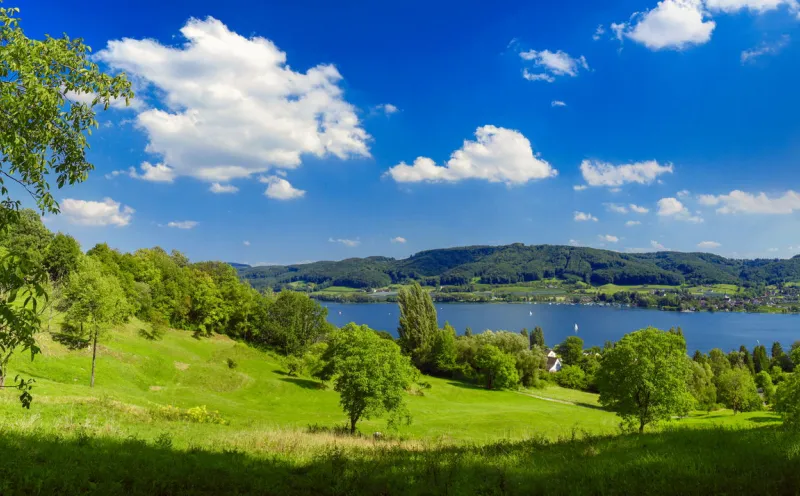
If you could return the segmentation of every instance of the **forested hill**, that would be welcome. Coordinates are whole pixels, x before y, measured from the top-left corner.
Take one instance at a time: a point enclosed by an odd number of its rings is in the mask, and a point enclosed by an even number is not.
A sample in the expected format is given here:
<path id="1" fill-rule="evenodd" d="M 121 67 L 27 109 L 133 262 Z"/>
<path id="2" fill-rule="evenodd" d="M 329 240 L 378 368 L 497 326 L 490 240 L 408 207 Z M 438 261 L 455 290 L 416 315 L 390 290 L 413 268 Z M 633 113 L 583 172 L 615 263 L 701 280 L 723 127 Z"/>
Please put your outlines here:
<path id="1" fill-rule="evenodd" d="M 750 285 L 800 281 L 800 254 L 791 259 L 764 259 L 748 260 L 730 259 L 706 253 L 659 252 L 635 254 L 581 247 L 543 245 L 529 246 L 518 243 L 504 246 L 475 246 L 429 250 L 401 260 L 384 257 L 353 258 L 335 262 L 324 261 L 298 265 L 238 268 L 240 275 L 256 288 L 271 287 L 277 289 L 286 284 L 299 281 L 326 286 L 330 285 L 360 288 L 377 288 L 413 280 L 430 285 L 465 285 L 476 281 L 491 284 L 505 284 L 555 278 L 601 285 L 610 283 L 622 285 L 651 284 L 675 285 L 684 284 L 733 284 Z"/>

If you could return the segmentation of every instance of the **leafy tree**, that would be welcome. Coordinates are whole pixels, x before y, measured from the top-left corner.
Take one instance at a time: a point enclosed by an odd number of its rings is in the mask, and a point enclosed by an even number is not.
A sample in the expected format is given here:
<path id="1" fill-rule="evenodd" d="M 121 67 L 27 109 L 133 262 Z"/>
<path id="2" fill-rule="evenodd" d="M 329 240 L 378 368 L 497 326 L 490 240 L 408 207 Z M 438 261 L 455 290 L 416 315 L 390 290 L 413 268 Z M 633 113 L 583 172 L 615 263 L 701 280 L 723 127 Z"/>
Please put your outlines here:
<path id="1" fill-rule="evenodd" d="M 782 416 L 785 426 L 790 429 L 796 430 L 800 430 L 800 372 L 795 372 L 788 377 L 777 389 L 775 397 L 774 411 L 778 412 Z"/>
<path id="2" fill-rule="evenodd" d="M 457 354 L 455 329 L 450 324 L 446 322 L 444 328 L 437 330 L 433 343 L 431 356 L 435 371 L 441 374 L 450 374 L 456 365 Z"/>
<path id="3" fill-rule="evenodd" d="M 560 371 L 555 374 L 556 381 L 560 386 L 572 389 L 584 389 L 586 385 L 586 376 L 583 370 L 578 365 L 564 365 Z"/>
<path id="4" fill-rule="evenodd" d="M 672 415 L 681 415 L 687 412 L 692 401 L 687 385 L 691 373 L 685 351 L 685 342 L 681 336 L 652 328 L 647 328 L 625 335 L 613 348 L 604 354 L 601 367 L 597 375 L 597 384 L 600 391 L 600 403 L 611 408 L 627 423 L 639 422 L 639 432 L 643 432 L 646 425 L 655 421 L 670 419 Z"/>
<path id="5" fill-rule="evenodd" d="M 532 387 L 538 384 L 540 372 L 546 359 L 540 348 L 535 347 L 530 350 L 525 350 L 518 352 L 515 356 L 515 361 L 516 367 L 521 384 L 526 387 Z"/>
<path id="6" fill-rule="evenodd" d="M 692 358 L 693 361 L 701 364 L 708 363 L 708 357 L 699 350 L 696 350 Z"/>
<path id="7" fill-rule="evenodd" d="M 718 387 L 718 395 L 723 404 L 734 411 L 734 414 L 744 411 L 750 411 L 760 409 L 761 400 L 757 393 L 756 386 L 752 375 L 745 368 L 734 368 L 724 372 L 718 379 L 717 383 Z"/>
<path id="8" fill-rule="evenodd" d="M 523 328 L 520 332 L 520 333 L 529 343 L 529 347 L 530 345 L 530 335 L 527 328 Z"/>
<path id="9" fill-rule="evenodd" d="M 507 389 L 514 388 L 519 382 L 519 377 L 514 358 L 493 345 L 489 344 L 480 347 L 477 352 L 475 359 L 475 364 L 484 380 L 487 389 Z"/>
<path id="10" fill-rule="evenodd" d="M 88 335 L 92 348 L 92 364 L 90 386 L 94 387 L 95 377 L 97 347 L 98 339 L 108 331 L 111 326 L 122 323 L 130 314 L 130 309 L 117 279 L 112 275 L 103 273 L 102 264 L 92 257 L 85 257 L 81 262 L 79 270 L 71 277 L 65 291 L 65 295 L 68 305 L 65 317 L 65 326 L 67 331 L 76 334 L 82 338 Z"/>
<path id="11" fill-rule="evenodd" d="M 429 293 L 421 287 L 417 282 L 409 287 L 402 287 L 397 296 L 400 313 L 398 332 L 400 346 L 405 353 L 411 356 L 412 360 L 416 366 L 423 370 L 427 369 L 430 360 L 429 356 L 438 327 L 436 311 Z"/>
<path id="12" fill-rule="evenodd" d="M 301 355 L 312 344 L 326 335 L 331 327 L 326 320 L 327 310 L 314 300 L 302 293 L 291 291 L 282 291 L 269 307 L 268 326 L 267 334 L 270 344 L 277 347 L 286 355 Z"/>
<path id="13" fill-rule="evenodd" d="M 765 402 L 772 403 L 774 399 L 775 391 L 775 387 L 773 383 L 772 379 L 768 372 L 762 371 L 755 375 L 755 381 L 756 387 L 762 390 Z"/>
<path id="14" fill-rule="evenodd" d="M 785 354 L 784 353 L 782 346 L 780 342 L 774 342 L 771 348 L 771 357 L 774 362 L 776 360 Z"/>
<path id="15" fill-rule="evenodd" d="M 578 365 L 583 357 L 583 345 L 584 343 L 582 339 L 576 336 L 570 336 L 565 339 L 565 341 L 556 347 L 556 351 L 561 357 L 563 363 L 569 365 Z"/>
<path id="16" fill-rule="evenodd" d="M 529 349 L 529 345 L 526 339 L 518 334 L 506 331 L 494 331 L 488 330 L 475 336 L 476 341 L 481 345 L 490 344 L 498 348 L 505 353 L 513 356 L 522 351 Z"/>
<path id="17" fill-rule="evenodd" d="M 755 374 L 755 369 L 752 356 L 746 346 L 742 345 L 741 344 L 739 352 L 743 358 L 744 366 L 749 370 L 751 374 Z"/>
<path id="18" fill-rule="evenodd" d="M 70 274 L 76 271 L 82 254 L 79 243 L 71 236 L 60 233 L 58 232 L 47 247 L 44 254 L 43 265 L 49 276 L 53 289 L 52 298 L 57 299 L 60 297 L 61 291 Z M 50 301 L 50 314 L 48 320 L 48 331 L 52 320 L 53 304 Z"/>
<path id="19" fill-rule="evenodd" d="M 713 378 L 713 373 L 711 367 L 708 363 L 702 363 L 694 361 L 691 364 L 692 373 L 689 385 L 689 390 L 695 400 L 696 404 L 699 408 L 710 412 L 717 403 L 717 393 Z"/>
<path id="20" fill-rule="evenodd" d="M 790 354 L 790 357 L 796 369 L 800 369 L 800 341 L 796 341 L 792 346 Z"/>
<path id="21" fill-rule="evenodd" d="M 44 226 L 39 215 L 32 209 L 22 209 L 15 220 L 7 225 L 7 229 L 0 232 L 0 245 L 5 246 L 12 253 L 27 257 L 31 263 L 38 267 L 42 265 L 44 255 L 54 235 Z"/>
<path id="22" fill-rule="evenodd" d="M 468 337 L 472 336 L 473 334 L 471 327 L 467 326 L 469 327 L 466 327 L 464 335 Z"/>
<path id="23" fill-rule="evenodd" d="M 7 232 L 11 225 L 19 220 L 20 200 L 12 198 L 5 181 L 17 182 L 32 198 L 41 213 L 58 213 L 59 208 L 50 190 L 49 178 L 53 178 L 58 188 L 85 180 L 92 166 L 85 158 L 86 136 L 97 123 L 93 106 L 102 103 L 106 109 L 114 98 L 130 99 L 133 95 L 124 74 L 113 77 L 102 73 L 88 56 L 88 48 L 79 40 L 71 40 L 67 36 L 34 40 L 27 37 L 20 26 L 17 9 L 0 8 L 0 232 Z M 46 275 L 27 254 L 3 254 L 0 285 L 5 291 L 0 303 L 0 352 L 8 357 L 17 348 L 30 351 L 32 359 L 39 351 L 32 336 L 39 329 L 39 313 L 35 310 L 36 300 L 43 298 Z M 92 105 L 70 102 L 66 92 L 95 95 Z M 22 390 L 21 399 L 24 407 L 30 404 L 30 381 L 21 380 L 15 385 Z M 27 301 L 23 306 L 15 302 L 19 295 Z M 0 370 L 0 382 L 5 378 L 5 367 Z"/>
<path id="24" fill-rule="evenodd" d="M 731 368 L 731 362 L 721 349 L 715 348 L 709 351 L 708 360 L 712 370 L 714 379 L 717 379 L 725 372 Z"/>
<path id="25" fill-rule="evenodd" d="M 392 341 L 383 339 L 366 326 L 358 326 L 352 323 L 331 334 L 328 347 L 323 356 L 326 363 L 325 370 L 320 376 L 324 379 L 334 378 L 334 390 L 340 393 L 340 403 L 349 420 L 351 433 L 355 433 L 358 420 L 368 419 L 388 413 L 390 427 L 400 420 L 410 422 L 411 418 L 405 403 L 405 391 L 416 379 L 418 372 L 412 365 L 408 357 L 403 355 L 398 345 Z"/>
<path id="26" fill-rule="evenodd" d="M 770 370 L 770 363 L 765 346 L 759 345 L 754 348 L 753 355 L 754 369 L 756 373 L 766 370 Z"/>
<path id="27" fill-rule="evenodd" d="M 543 331 L 542 327 L 536 326 L 533 331 L 531 337 L 531 344 L 534 346 L 538 346 L 543 349 L 546 347 L 545 342 Z"/>

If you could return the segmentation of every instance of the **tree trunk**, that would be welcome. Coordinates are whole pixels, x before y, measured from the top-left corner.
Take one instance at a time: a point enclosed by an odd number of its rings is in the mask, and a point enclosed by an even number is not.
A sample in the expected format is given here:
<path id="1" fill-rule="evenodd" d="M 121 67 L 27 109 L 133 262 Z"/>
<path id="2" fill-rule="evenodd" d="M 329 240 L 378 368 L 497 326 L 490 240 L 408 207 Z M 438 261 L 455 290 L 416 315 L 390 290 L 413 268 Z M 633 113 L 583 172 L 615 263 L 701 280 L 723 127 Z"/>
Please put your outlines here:
<path id="1" fill-rule="evenodd" d="M 640 425 L 639 432 L 641 435 L 644 431 L 645 425 L 646 425 L 644 421 L 640 421 Z"/>
<path id="2" fill-rule="evenodd" d="M 3 388 L 5 385 L 5 372 L 4 370 L 0 370 L 0 388 Z"/>
<path id="3" fill-rule="evenodd" d="M 97 331 L 95 331 L 93 335 L 93 348 L 92 361 L 91 378 L 90 387 L 94 387 L 95 379 L 96 354 L 97 348 Z"/>
<path id="4" fill-rule="evenodd" d="M 355 434 L 356 430 L 356 424 L 358 419 L 355 417 L 351 417 L 350 422 L 350 431 L 351 435 Z"/>

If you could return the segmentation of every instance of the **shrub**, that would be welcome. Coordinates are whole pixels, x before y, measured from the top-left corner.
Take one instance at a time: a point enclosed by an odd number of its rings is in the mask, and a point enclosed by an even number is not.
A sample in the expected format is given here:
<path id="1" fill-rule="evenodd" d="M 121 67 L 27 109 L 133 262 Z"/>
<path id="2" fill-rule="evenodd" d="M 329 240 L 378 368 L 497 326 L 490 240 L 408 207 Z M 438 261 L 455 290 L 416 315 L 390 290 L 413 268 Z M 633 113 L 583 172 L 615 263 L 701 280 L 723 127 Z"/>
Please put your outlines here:
<path id="1" fill-rule="evenodd" d="M 288 356 L 285 361 L 287 372 L 289 376 L 296 377 L 302 373 L 304 366 L 303 360 L 301 358 L 294 356 Z"/>
<path id="2" fill-rule="evenodd" d="M 227 358 L 226 361 L 227 365 L 229 368 L 230 369 L 236 369 L 238 365 L 236 361 L 231 358 Z"/>
<path id="3" fill-rule="evenodd" d="M 560 371 L 555 374 L 556 382 L 562 387 L 574 389 L 583 389 L 586 384 L 585 372 L 580 367 L 573 365 L 565 365 Z"/>
<path id="4" fill-rule="evenodd" d="M 778 388 L 775 394 L 775 403 L 774 410 L 782 415 L 784 426 L 793 430 L 800 430 L 800 372 L 795 372 L 788 376 Z"/>
<path id="5" fill-rule="evenodd" d="M 191 408 L 186 410 L 170 405 L 160 407 L 151 413 L 154 417 L 169 421 L 186 421 L 194 423 L 200 423 L 226 425 L 230 423 L 222 417 L 218 411 L 209 411 L 205 405 Z"/>

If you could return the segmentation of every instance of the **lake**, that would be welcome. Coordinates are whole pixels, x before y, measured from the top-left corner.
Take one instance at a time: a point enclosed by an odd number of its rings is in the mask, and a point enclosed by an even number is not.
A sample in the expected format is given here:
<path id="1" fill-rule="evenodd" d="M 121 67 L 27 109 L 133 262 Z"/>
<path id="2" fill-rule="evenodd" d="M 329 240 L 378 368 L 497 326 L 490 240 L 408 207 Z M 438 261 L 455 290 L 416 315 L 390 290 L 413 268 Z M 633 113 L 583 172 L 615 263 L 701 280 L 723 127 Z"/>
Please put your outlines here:
<path id="1" fill-rule="evenodd" d="M 495 303 L 490 304 L 462 303 L 436 303 L 440 328 L 447 320 L 461 335 L 469 326 L 475 334 L 487 329 L 517 331 L 523 328 L 533 329 L 537 325 L 543 328 L 547 345 L 552 346 L 561 342 L 568 336 L 575 334 L 574 327 L 577 322 L 579 329 L 577 335 L 584 340 L 586 347 L 603 345 L 605 340 L 617 341 L 626 333 L 649 326 L 665 329 L 679 326 L 683 329 L 689 351 L 699 349 L 706 352 L 715 347 L 728 351 L 744 344 L 751 350 L 759 341 L 769 349 L 773 341 L 781 341 L 785 350 L 795 341 L 800 339 L 800 315 L 755 314 L 719 312 L 684 313 L 628 308 L 569 305 Z M 328 319 L 333 325 L 342 326 L 350 322 L 367 325 L 374 329 L 388 331 L 396 336 L 399 314 L 397 303 L 346 304 L 321 302 L 329 310 Z"/>

